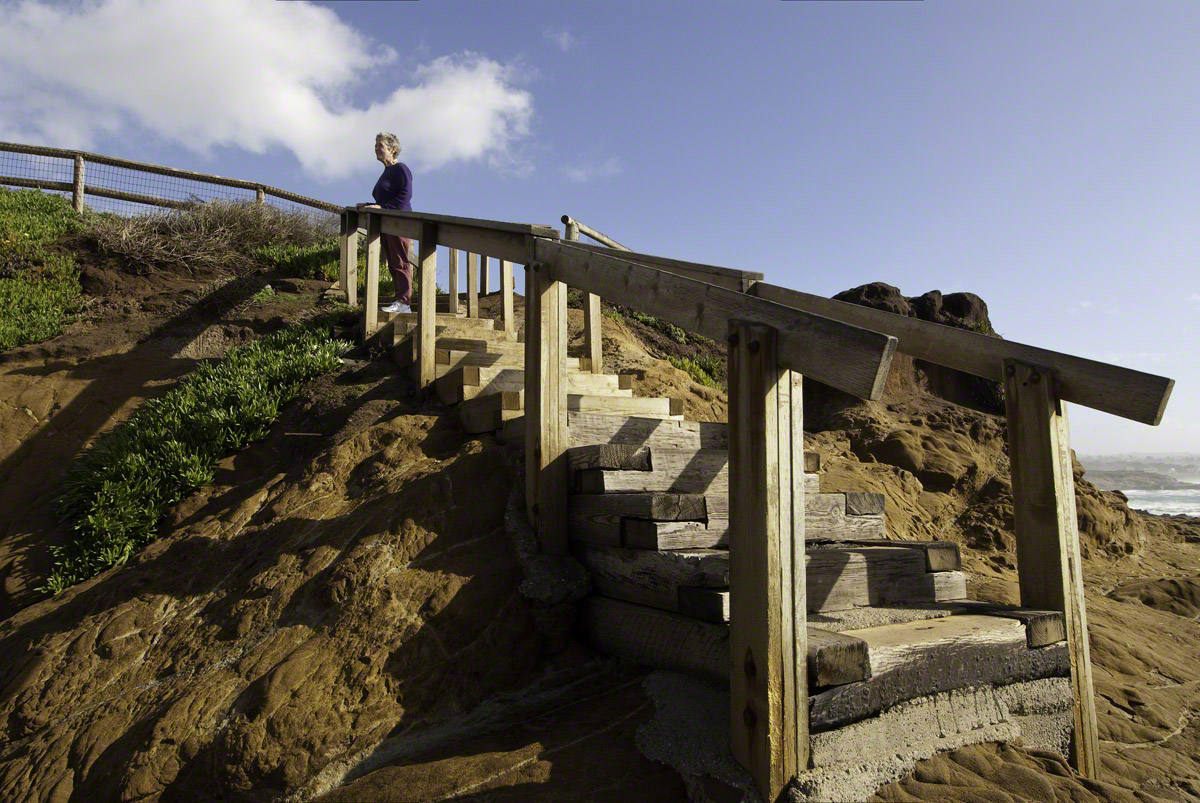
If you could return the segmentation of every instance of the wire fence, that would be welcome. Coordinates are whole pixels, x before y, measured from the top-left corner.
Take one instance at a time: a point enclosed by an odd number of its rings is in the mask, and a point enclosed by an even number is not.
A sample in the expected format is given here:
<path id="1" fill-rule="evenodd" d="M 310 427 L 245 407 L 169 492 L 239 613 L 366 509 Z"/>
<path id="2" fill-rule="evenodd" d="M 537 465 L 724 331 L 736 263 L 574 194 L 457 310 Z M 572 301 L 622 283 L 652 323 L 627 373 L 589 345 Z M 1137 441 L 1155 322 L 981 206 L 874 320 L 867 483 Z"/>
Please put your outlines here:
<path id="1" fill-rule="evenodd" d="M 265 203 L 286 212 L 303 214 L 336 230 L 336 219 L 342 207 L 261 184 L 82 152 L 37 146 L 0 142 L 0 184 L 16 188 L 29 188 L 66 197 L 82 212 L 84 205 L 94 211 L 127 216 L 142 214 L 161 208 L 177 208 L 216 200 Z"/>

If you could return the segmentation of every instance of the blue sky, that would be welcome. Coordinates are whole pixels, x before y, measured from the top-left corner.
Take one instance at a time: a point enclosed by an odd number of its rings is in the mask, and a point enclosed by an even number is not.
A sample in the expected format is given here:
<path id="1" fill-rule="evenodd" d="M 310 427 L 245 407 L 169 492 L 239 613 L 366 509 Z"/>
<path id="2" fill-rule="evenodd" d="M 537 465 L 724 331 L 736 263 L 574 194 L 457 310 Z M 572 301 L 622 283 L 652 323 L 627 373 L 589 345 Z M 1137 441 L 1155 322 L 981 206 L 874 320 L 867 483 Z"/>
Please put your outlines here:
<path id="1" fill-rule="evenodd" d="M 869 281 L 887 281 L 906 293 L 972 291 L 986 299 L 997 331 L 1013 339 L 1173 377 L 1178 383 L 1162 426 L 1152 428 L 1071 406 L 1073 445 L 1081 452 L 1200 451 L 1197 316 L 1200 312 L 1200 2 L 1178 0 L 1021 2 L 1017 0 L 890 2 L 751 0 L 744 2 L 277 2 L 102 0 L 85 4 L 5 3 L 0 29 L 0 139 L 70 147 L 264 182 L 340 204 L 366 200 L 379 168 L 371 151 L 376 130 L 395 131 L 414 174 L 414 207 L 424 211 L 549 224 L 567 212 L 641 251 L 764 272 L 770 281 L 826 296 Z"/>

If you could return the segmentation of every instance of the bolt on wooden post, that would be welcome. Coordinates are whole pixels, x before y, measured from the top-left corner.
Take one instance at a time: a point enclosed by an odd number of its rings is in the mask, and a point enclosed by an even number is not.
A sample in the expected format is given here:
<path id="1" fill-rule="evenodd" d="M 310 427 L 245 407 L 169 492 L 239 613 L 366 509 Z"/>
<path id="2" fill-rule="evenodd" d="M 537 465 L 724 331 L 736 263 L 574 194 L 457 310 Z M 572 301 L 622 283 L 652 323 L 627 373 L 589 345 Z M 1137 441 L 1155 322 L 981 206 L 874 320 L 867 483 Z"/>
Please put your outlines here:
<path id="1" fill-rule="evenodd" d="M 1020 599 L 1022 607 L 1063 612 L 1069 651 L 1074 699 L 1074 726 L 1071 748 L 1071 763 L 1084 777 L 1099 778 L 1098 735 L 1093 691 L 1071 453 L 1065 405 L 1054 392 L 1054 372 L 1011 360 L 1004 360 L 1005 396 L 1012 481 Z"/>
<path id="2" fill-rule="evenodd" d="M 776 801 L 793 777 L 808 764 L 805 589 L 804 582 L 802 396 L 800 378 L 778 365 L 777 330 L 767 326 L 730 321 L 728 356 L 729 417 L 729 492 L 731 521 L 730 566 L 731 748 L 736 759 L 748 769 L 765 801 Z"/>

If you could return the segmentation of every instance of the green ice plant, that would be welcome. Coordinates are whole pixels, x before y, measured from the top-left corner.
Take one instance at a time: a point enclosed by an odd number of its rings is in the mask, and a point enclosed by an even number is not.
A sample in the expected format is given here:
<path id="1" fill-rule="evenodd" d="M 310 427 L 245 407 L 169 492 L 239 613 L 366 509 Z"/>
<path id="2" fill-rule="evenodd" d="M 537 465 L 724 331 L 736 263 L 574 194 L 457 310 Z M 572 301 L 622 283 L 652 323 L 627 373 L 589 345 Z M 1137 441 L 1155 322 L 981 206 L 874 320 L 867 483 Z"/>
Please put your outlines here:
<path id="1" fill-rule="evenodd" d="M 332 339 L 326 325 L 296 325 L 228 353 L 222 361 L 202 364 L 179 386 L 163 396 L 146 402 L 130 419 L 102 437 L 70 467 L 58 508 L 73 529 L 72 539 L 64 545 L 51 548 L 55 566 L 42 590 L 53 594 L 125 561 L 156 537 L 158 524 L 170 507 L 195 490 L 213 482 L 215 464 L 224 457 L 265 436 L 284 405 L 298 395 L 303 382 L 340 366 L 339 355 L 351 344 Z"/>

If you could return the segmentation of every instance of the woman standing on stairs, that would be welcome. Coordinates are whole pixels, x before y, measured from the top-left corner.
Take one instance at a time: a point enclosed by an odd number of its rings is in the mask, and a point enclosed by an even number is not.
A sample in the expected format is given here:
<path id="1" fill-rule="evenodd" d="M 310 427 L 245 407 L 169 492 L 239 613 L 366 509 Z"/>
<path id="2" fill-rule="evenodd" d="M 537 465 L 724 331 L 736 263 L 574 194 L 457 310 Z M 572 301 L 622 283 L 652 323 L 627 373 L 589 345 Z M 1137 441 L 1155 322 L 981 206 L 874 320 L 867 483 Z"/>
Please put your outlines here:
<path id="1" fill-rule="evenodd" d="M 401 147 L 396 136 L 388 132 L 380 132 L 375 139 L 375 158 L 384 164 L 384 169 L 372 192 L 375 203 L 371 207 L 411 211 L 412 181 L 411 170 L 404 164 L 397 161 Z M 384 308 L 384 312 L 409 312 L 412 286 L 411 239 L 385 233 L 381 235 L 381 241 L 386 258 L 388 269 L 393 279 L 396 301 Z"/>

